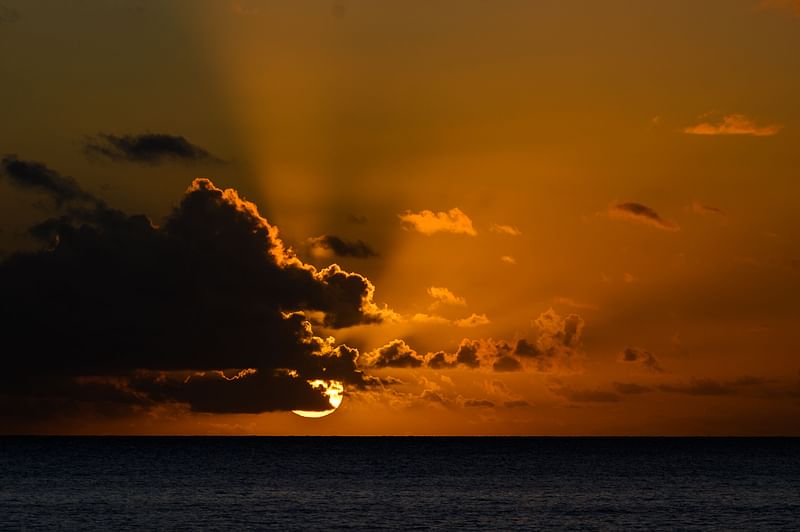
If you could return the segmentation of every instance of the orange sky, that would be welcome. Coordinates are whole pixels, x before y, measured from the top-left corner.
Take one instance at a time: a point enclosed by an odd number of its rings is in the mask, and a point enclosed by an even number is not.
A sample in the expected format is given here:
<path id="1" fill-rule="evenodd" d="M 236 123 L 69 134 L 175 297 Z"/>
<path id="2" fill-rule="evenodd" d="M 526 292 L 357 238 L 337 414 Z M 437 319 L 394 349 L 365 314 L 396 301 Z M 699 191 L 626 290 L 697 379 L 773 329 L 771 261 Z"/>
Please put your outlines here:
<path id="1" fill-rule="evenodd" d="M 155 341 L 131 354 L 124 371 L 64 361 L 70 384 L 96 378 L 136 397 L 134 408 L 114 409 L 82 395 L 50 401 L 0 380 L 0 410 L 6 432 L 89 433 L 432 434 L 800 434 L 800 316 L 799 153 L 800 127 L 800 4 L 789 0 L 629 1 L 380 2 L 341 0 L 326 2 L 195 1 L 35 2 L 0 0 L 0 154 L 7 162 L 0 183 L 0 260 L 10 264 L 19 256 L 54 244 L 35 240 L 27 230 L 39 221 L 69 214 L 73 224 L 89 223 L 69 209 L 88 198 L 129 214 L 144 213 L 161 231 L 193 180 L 201 176 L 253 203 L 291 251 L 276 267 L 316 272 L 310 283 L 328 283 L 324 268 L 333 262 L 374 284 L 356 323 L 332 322 L 338 303 L 276 303 L 283 311 L 303 310 L 316 338 L 334 337 L 319 353 L 337 353 L 341 343 L 358 350 L 357 367 L 373 384 L 346 387 L 343 404 L 332 416 L 305 420 L 282 408 L 260 414 L 252 403 L 223 412 L 208 412 L 179 393 L 138 387 L 139 371 L 248 370 L 222 350 L 205 366 L 159 364 L 175 355 Z M 34 371 L 16 359 L 41 357 L 43 367 L 52 365 L 53 352 L 35 343 L 0 349 L 9 373 Z M 159 133 L 188 143 L 146 158 L 121 140 Z M 45 164 L 58 186 L 35 184 L 8 160 Z M 6 298 L 3 314 L 21 320 L 16 304 L 35 304 L 20 291 L 21 302 Z M 253 333 L 241 322 L 219 325 L 219 336 Z M 20 286 L 20 268 L 5 267 L 0 286 Z M 273 357 L 276 344 L 266 332 L 253 350 Z M 83 321 L 76 321 L 75 345 L 64 345 L 80 359 Z M 475 363 L 457 352 L 471 347 Z"/>

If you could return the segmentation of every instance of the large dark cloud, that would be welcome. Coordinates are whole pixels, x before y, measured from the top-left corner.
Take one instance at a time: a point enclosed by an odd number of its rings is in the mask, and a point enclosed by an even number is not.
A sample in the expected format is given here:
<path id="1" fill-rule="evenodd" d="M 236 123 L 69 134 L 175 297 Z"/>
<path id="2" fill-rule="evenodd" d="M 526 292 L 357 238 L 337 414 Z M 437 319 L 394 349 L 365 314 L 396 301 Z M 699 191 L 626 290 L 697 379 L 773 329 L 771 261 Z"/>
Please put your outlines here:
<path id="1" fill-rule="evenodd" d="M 71 181 L 38 164 L 13 160 L 10 168 L 37 169 L 33 175 L 47 179 L 11 179 L 24 187 L 30 183 L 66 204 L 62 214 L 38 224 L 31 231 L 51 244 L 46 250 L 12 254 L 0 262 L 0 320 L 4 329 L 2 401 L 34 400 L 43 383 L 57 383 L 64 388 L 63 402 L 75 397 L 73 390 L 90 377 L 136 399 L 137 404 L 172 402 L 187 403 L 194 410 L 212 412 L 252 412 L 293 409 L 326 409 L 326 397 L 307 382 L 315 379 L 343 381 L 351 386 L 366 386 L 371 380 L 356 368 L 357 351 L 314 335 L 308 316 L 317 316 L 326 327 L 337 328 L 378 322 L 391 313 L 373 303 L 374 285 L 366 278 L 333 265 L 319 270 L 300 261 L 280 240 L 277 229 L 260 216 L 254 204 L 242 200 L 234 190 L 221 190 L 205 179 L 195 180 L 179 204 L 157 228 L 143 215 L 131 216 L 100 203 L 81 203 L 88 195 Z M 59 404 L 51 386 L 46 388 L 49 404 Z M 29 176 L 20 170 L 15 176 Z"/>
<path id="2" fill-rule="evenodd" d="M 192 143 L 182 136 L 159 133 L 149 133 L 130 135 L 117 135 L 101 133 L 86 140 L 84 149 L 88 155 L 98 155 L 116 161 L 122 161 L 153 164 L 168 160 L 191 162 L 197 161 L 218 162 L 223 162 L 208 152 L 207 150 Z"/>
<path id="3" fill-rule="evenodd" d="M 318 250 L 329 251 L 339 257 L 367 258 L 379 256 L 368 244 L 360 240 L 352 241 L 348 241 L 334 235 L 324 235 L 317 237 L 309 238 L 309 245 L 313 251 Z"/>
<path id="4" fill-rule="evenodd" d="M 423 366 L 424 360 L 415 350 L 410 347 L 402 340 L 396 339 L 364 356 L 368 365 L 377 368 L 384 368 L 388 367 L 399 368 L 411 368 Z"/>

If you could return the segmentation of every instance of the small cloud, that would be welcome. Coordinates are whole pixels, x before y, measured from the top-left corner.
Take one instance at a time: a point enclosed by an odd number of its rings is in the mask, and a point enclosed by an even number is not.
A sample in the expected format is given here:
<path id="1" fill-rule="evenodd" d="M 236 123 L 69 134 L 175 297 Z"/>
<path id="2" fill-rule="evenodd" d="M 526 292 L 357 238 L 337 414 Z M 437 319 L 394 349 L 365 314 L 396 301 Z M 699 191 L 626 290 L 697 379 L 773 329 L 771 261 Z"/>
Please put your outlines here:
<path id="1" fill-rule="evenodd" d="M 417 354 L 417 352 L 409 346 L 401 339 L 396 339 L 383 346 L 370 352 L 363 354 L 368 366 L 376 368 L 383 368 L 387 367 L 400 368 L 411 368 L 423 366 L 423 358 Z"/>
<path id="2" fill-rule="evenodd" d="M 561 385 L 551 386 L 550 391 L 556 395 L 564 398 L 571 402 L 586 403 L 607 403 L 619 401 L 619 396 L 613 392 L 597 389 L 574 389 L 570 387 Z"/>
<path id="3" fill-rule="evenodd" d="M 632 274 L 627 272 L 626 271 L 623 275 L 623 281 L 626 283 L 633 283 L 637 281 L 639 279 Z"/>
<path id="4" fill-rule="evenodd" d="M 223 161 L 210 154 L 207 150 L 191 143 L 185 137 L 159 133 L 149 133 L 117 136 L 117 135 L 101 133 L 94 137 L 88 138 L 85 144 L 84 151 L 90 155 L 98 155 L 116 162 L 129 162 L 155 164 L 168 160 L 188 162 L 197 162 L 202 161 L 219 163 Z"/>
<path id="5" fill-rule="evenodd" d="M 491 224 L 490 231 L 502 234 L 513 236 L 520 236 L 522 233 L 517 227 L 509 225 L 497 224 Z"/>
<path id="6" fill-rule="evenodd" d="M 447 288 L 443 287 L 431 287 L 427 289 L 427 293 L 435 300 L 434 306 L 442 305 L 465 306 L 466 302 L 465 298 L 457 296 Z"/>
<path id="7" fill-rule="evenodd" d="M 651 371 L 660 373 L 664 371 L 655 356 L 651 353 L 645 350 L 635 347 L 626 347 L 620 354 L 619 361 L 623 363 L 628 363 L 639 364 Z"/>
<path id="8" fill-rule="evenodd" d="M 695 125 L 684 128 L 683 132 L 687 134 L 711 136 L 723 135 L 774 136 L 784 127 L 776 124 L 764 126 L 757 125 L 753 120 L 742 114 L 730 114 L 722 117 L 721 121 L 711 122 L 701 122 Z"/>
<path id="9" fill-rule="evenodd" d="M 518 359 L 510 355 L 506 354 L 498 357 L 494 362 L 492 366 L 493 370 L 497 372 L 513 372 L 522 371 L 522 365 Z"/>
<path id="10" fill-rule="evenodd" d="M 554 303 L 580 309 L 592 310 L 596 310 L 598 308 L 596 305 L 589 303 L 577 301 L 573 299 L 566 297 L 562 297 L 558 296 L 552 299 Z"/>
<path id="11" fill-rule="evenodd" d="M 614 382 L 613 385 L 616 391 L 621 394 L 626 395 L 636 395 L 651 392 L 652 390 L 651 388 L 634 383 L 630 383 Z"/>
<path id="12" fill-rule="evenodd" d="M 472 221 L 464 212 L 457 208 L 453 208 L 446 212 L 435 212 L 428 210 L 424 210 L 417 213 L 406 211 L 405 213 L 398 215 L 406 228 L 411 229 L 428 236 L 441 232 L 456 234 L 463 234 L 476 237 L 477 233 L 473 227 Z"/>
<path id="13" fill-rule="evenodd" d="M 507 256 L 501 256 L 500 259 L 503 262 L 510 265 L 514 265 L 517 263 L 515 258 L 511 256 L 505 255 Z"/>
<path id="14" fill-rule="evenodd" d="M 650 225 L 657 228 L 668 231 L 678 231 L 680 228 L 676 223 L 663 219 L 656 211 L 649 207 L 639 203 L 631 202 L 626 202 L 610 206 L 607 213 L 610 218 L 628 221 Z"/>
<path id="15" fill-rule="evenodd" d="M 323 236 L 313 237 L 308 239 L 309 247 L 312 253 L 319 256 L 325 256 L 331 253 L 339 257 L 368 258 L 380 256 L 370 246 L 361 240 L 351 241 L 346 241 L 335 235 L 321 235 Z"/>
<path id="16" fill-rule="evenodd" d="M 0 5 L 0 24 L 11 23 L 15 22 L 19 19 L 19 15 L 18 11 L 12 8 L 6 6 Z"/>
<path id="17" fill-rule="evenodd" d="M 465 399 L 462 403 L 464 407 L 473 408 L 492 408 L 495 406 L 493 402 L 488 400 L 482 399 Z"/>
<path id="18" fill-rule="evenodd" d="M 479 315 L 474 313 L 470 316 L 462 319 L 456 320 L 453 322 L 457 327 L 468 328 L 472 328 L 489 324 L 491 322 L 484 313 Z"/>
<path id="19" fill-rule="evenodd" d="M 346 220 L 350 223 L 359 225 L 363 225 L 368 223 L 368 218 L 363 215 L 352 214 L 348 214 Z"/>
<path id="20" fill-rule="evenodd" d="M 711 215 L 726 217 L 726 213 L 722 209 L 704 204 L 697 201 L 694 201 L 690 207 L 692 212 L 702 215 L 706 216 Z"/>
<path id="21" fill-rule="evenodd" d="M 416 323 L 433 324 L 439 324 L 444 325 L 452 323 L 450 320 L 441 316 L 435 315 L 431 315 L 423 313 L 418 313 L 411 316 L 411 321 Z"/>
<path id="22" fill-rule="evenodd" d="M 504 407 L 509 408 L 517 408 L 530 406 L 528 402 L 520 399 L 521 400 L 512 400 L 506 401 L 503 403 Z"/>

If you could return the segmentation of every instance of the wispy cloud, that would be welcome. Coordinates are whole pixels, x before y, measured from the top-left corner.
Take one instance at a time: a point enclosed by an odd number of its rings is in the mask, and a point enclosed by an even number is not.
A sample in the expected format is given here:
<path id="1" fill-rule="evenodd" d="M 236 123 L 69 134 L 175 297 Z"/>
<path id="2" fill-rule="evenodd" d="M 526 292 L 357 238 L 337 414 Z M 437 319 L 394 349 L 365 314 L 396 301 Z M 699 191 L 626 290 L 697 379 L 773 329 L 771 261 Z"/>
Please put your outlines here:
<path id="1" fill-rule="evenodd" d="M 512 256 L 506 255 L 500 257 L 500 260 L 505 263 L 511 265 L 515 265 L 516 263 L 516 259 Z"/>
<path id="2" fill-rule="evenodd" d="M 697 124 L 684 128 L 683 132 L 687 134 L 712 136 L 717 135 L 739 135 L 762 136 L 772 136 L 777 134 L 781 130 L 783 126 L 776 124 L 761 126 L 756 124 L 753 120 L 742 114 L 729 114 L 724 116 L 719 120 L 713 122 L 709 121 L 701 122 Z"/>
<path id="3" fill-rule="evenodd" d="M 714 215 L 724 217 L 728 216 L 722 209 L 695 201 L 691 205 L 691 209 L 694 213 L 706 216 L 709 215 Z"/>
<path id="4" fill-rule="evenodd" d="M 476 314 L 474 313 L 468 317 L 461 319 L 455 320 L 453 323 L 458 327 L 467 328 L 471 328 L 486 325 L 491 322 L 485 314 Z"/>
<path id="5" fill-rule="evenodd" d="M 520 236 L 522 233 L 517 227 L 509 225 L 499 224 L 493 223 L 490 228 L 490 231 L 502 234 L 513 236 Z"/>
<path id="6" fill-rule="evenodd" d="M 664 372 L 664 370 L 654 355 L 648 351 L 635 347 L 626 347 L 620 354 L 619 361 L 623 363 L 634 364 L 638 364 L 647 369 L 653 372 L 660 373 Z"/>
<path id="7" fill-rule="evenodd" d="M 578 301 L 568 297 L 558 296 L 553 298 L 553 303 L 567 306 L 580 309 L 592 310 L 596 310 L 598 307 L 595 305 L 590 303 Z"/>
<path id="8" fill-rule="evenodd" d="M 428 295 L 432 297 L 435 301 L 432 307 L 441 305 L 466 306 L 466 301 L 464 297 L 457 296 L 450 290 L 444 287 L 437 287 L 433 286 L 427 289 Z"/>
<path id="9" fill-rule="evenodd" d="M 607 215 L 611 218 L 645 224 L 667 231 L 676 231 L 680 230 L 679 225 L 674 222 L 664 219 L 653 209 L 643 204 L 632 202 L 619 203 L 608 208 Z"/>
<path id="10" fill-rule="evenodd" d="M 399 216 L 406 228 L 414 230 L 428 236 L 441 232 L 473 236 L 477 235 L 470 218 L 462 211 L 458 208 L 454 208 L 444 212 L 434 212 L 429 210 L 425 210 L 418 212 L 407 211 Z"/>

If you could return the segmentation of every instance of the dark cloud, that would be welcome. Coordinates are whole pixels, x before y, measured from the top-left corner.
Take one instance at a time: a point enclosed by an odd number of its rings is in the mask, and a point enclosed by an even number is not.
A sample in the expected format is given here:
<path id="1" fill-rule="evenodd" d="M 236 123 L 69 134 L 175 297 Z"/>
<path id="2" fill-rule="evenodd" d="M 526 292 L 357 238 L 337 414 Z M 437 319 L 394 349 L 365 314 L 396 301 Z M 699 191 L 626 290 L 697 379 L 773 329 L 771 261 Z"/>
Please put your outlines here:
<path id="1" fill-rule="evenodd" d="M 168 160 L 191 162 L 197 162 L 201 161 L 218 163 L 222 161 L 211 154 L 205 149 L 193 144 L 182 136 L 157 133 L 149 133 L 119 136 L 111 134 L 100 133 L 95 137 L 88 138 L 84 147 L 87 154 L 92 155 L 98 155 L 114 161 L 121 161 L 154 164 Z"/>
<path id="2" fill-rule="evenodd" d="M 646 393 L 652 391 L 651 388 L 634 383 L 629 383 L 615 382 L 613 384 L 614 388 L 618 393 L 626 395 L 633 395 Z"/>
<path id="3" fill-rule="evenodd" d="M 324 235 L 317 237 L 309 238 L 309 245 L 312 250 L 324 250 L 329 251 L 339 257 L 367 258 L 379 256 L 368 244 L 360 240 L 352 241 L 346 241 L 335 235 Z"/>
<path id="4" fill-rule="evenodd" d="M 478 399 L 466 399 L 463 403 L 463 407 L 480 408 L 491 408 L 495 406 L 493 402 L 488 400 Z"/>
<path id="5" fill-rule="evenodd" d="M 514 354 L 521 357 L 539 357 L 543 355 L 542 351 L 534 344 L 525 339 L 519 339 L 514 349 Z"/>
<path id="6" fill-rule="evenodd" d="M 493 370 L 499 372 L 510 372 L 521 371 L 523 368 L 519 360 L 514 357 L 510 355 L 502 355 L 495 360 L 492 366 Z"/>
<path id="7" fill-rule="evenodd" d="M 645 350 L 635 347 L 627 347 L 620 353 L 619 360 L 620 362 L 638 364 L 653 372 L 660 373 L 664 371 L 655 356 L 651 353 Z"/>
<path id="8" fill-rule="evenodd" d="M 14 155 L 6 155 L 0 162 L 0 174 L 6 177 L 13 184 L 21 188 L 36 190 L 44 193 L 54 200 L 57 207 L 69 202 L 80 201 L 97 202 L 94 197 L 81 189 L 73 178 L 61 175 L 57 172 L 38 162 L 20 160 Z"/>
<path id="9" fill-rule="evenodd" d="M 195 180 L 181 201 L 157 228 L 144 215 L 131 216 L 100 203 L 70 207 L 61 215 L 38 224 L 32 231 L 53 243 L 50 249 L 13 254 L 0 261 L 0 318 L 4 332 L 2 394 L 7 401 L 55 405 L 86 400 L 75 392 L 90 378 L 107 378 L 104 385 L 135 398 L 136 405 L 168 402 L 188 404 L 193 410 L 211 412 L 256 412 L 274 410 L 327 408 L 326 397 L 309 380 L 338 380 L 360 388 L 374 381 L 357 368 L 358 351 L 314 335 L 308 315 L 318 315 L 325 326 L 335 328 L 378 322 L 393 314 L 373 303 L 374 285 L 366 278 L 333 265 L 319 270 L 302 262 L 282 243 L 277 230 L 233 190 L 221 190 L 205 179 Z M 24 170 L 15 173 L 14 183 L 31 188 L 30 183 L 62 201 L 91 196 L 38 163 L 25 163 Z M 25 180 L 33 168 L 35 178 Z M 52 396 L 62 389 L 63 397 Z"/>
<path id="10" fill-rule="evenodd" d="M 696 396 L 726 396 L 739 394 L 749 388 L 760 387 L 767 384 L 771 384 L 773 381 L 756 377 L 746 376 L 737 379 L 726 381 L 720 381 L 704 378 L 694 378 L 685 383 L 669 383 L 660 385 L 658 389 L 663 392 L 684 394 Z"/>
<path id="11" fill-rule="evenodd" d="M 433 390 L 427 389 L 420 394 L 420 399 L 427 401 L 443 404 L 445 404 L 444 398 L 437 392 Z"/>
<path id="12" fill-rule="evenodd" d="M 553 393 L 572 402 L 596 402 L 600 403 L 615 402 L 619 402 L 619 396 L 613 392 L 597 389 L 575 389 L 565 386 L 558 386 L 550 388 Z"/>
<path id="13" fill-rule="evenodd" d="M 413 368 L 422 366 L 424 362 L 423 358 L 414 350 L 410 347 L 402 339 L 396 339 L 381 347 L 365 355 L 366 362 L 368 366 L 378 368 L 392 367 L 395 368 Z"/>
<path id="14" fill-rule="evenodd" d="M 677 231 L 681 228 L 673 222 L 664 219 L 653 209 L 643 204 L 632 202 L 627 202 L 614 205 L 609 208 L 608 215 L 613 218 L 647 224 L 666 231 Z"/>
<path id="15" fill-rule="evenodd" d="M 502 404 L 507 408 L 517 408 L 530 406 L 528 402 L 524 400 L 508 400 L 510 401 L 506 401 Z"/>
<path id="16" fill-rule="evenodd" d="M 12 8 L 0 4 L 0 24 L 9 23 L 13 23 L 19 19 L 19 12 Z"/>

